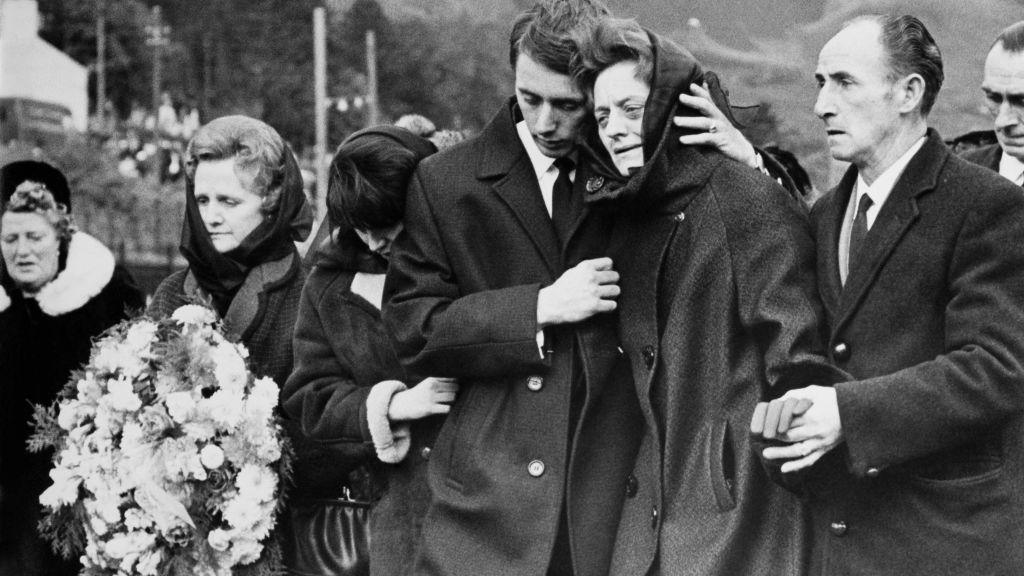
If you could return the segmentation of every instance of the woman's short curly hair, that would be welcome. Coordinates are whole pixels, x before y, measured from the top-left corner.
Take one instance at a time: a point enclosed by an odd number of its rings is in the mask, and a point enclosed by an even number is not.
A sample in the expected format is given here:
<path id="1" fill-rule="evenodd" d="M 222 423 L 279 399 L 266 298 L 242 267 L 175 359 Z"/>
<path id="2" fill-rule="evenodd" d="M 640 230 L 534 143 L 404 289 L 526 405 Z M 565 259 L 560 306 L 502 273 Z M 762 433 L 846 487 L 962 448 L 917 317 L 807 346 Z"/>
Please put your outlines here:
<path id="1" fill-rule="evenodd" d="M 70 241 L 71 237 L 77 229 L 71 215 L 65 205 L 56 201 L 52 192 L 42 183 L 26 180 L 17 187 L 3 207 L 3 213 L 34 213 L 43 217 L 53 226 L 62 245 L 66 245 Z"/>
<path id="2" fill-rule="evenodd" d="M 291 153 L 283 139 L 276 130 L 262 121 L 241 115 L 219 117 L 200 128 L 190 142 L 186 151 L 186 175 L 190 182 L 194 183 L 196 169 L 201 162 L 234 159 L 236 173 L 243 186 L 250 192 L 262 197 L 262 210 L 265 215 L 274 214 L 279 204 L 285 172 L 285 154 Z"/>

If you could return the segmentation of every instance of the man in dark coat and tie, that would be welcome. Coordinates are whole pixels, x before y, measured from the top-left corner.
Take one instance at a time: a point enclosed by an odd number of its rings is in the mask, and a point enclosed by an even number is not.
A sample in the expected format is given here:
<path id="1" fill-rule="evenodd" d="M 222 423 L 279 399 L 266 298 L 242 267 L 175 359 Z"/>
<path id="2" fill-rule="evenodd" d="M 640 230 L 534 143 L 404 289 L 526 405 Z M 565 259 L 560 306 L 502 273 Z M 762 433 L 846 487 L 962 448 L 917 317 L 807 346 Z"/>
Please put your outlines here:
<path id="1" fill-rule="evenodd" d="M 926 119 L 943 79 L 941 54 L 922 22 L 910 16 L 866 16 L 851 21 L 821 49 L 816 72 L 820 90 L 814 110 L 825 124 L 832 157 L 853 164 L 838 186 L 814 206 L 820 288 L 829 323 L 830 358 L 857 379 L 830 387 L 811 386 L 782 396 L 814 402 L 780 438 L 792 444 L 764 449 L 765 459 L 782 462 L 781 476 L 789 485 L 806 491 L 814 520 L 814 574 L 989 575 L 1024 574 L 1024 429 L 1024 196 L 1017 187 L 997 175 L 951 154 Z"/>
<path id="2" fill-rule="evenodd" d="M 585 178 L 575 178 L 577 133 L 590 114 L 583 94 L 568 75 L 575 27 L 608 11 L 590 0 L 542 0 L 515 20 L 510 39 L 510 59 L 515 72 L 516 93 L 479 136 L 421 162 L 409 188 L 404 232 L 395 242 L 385 292 L 384 317 L 399 344 L 399 355 L 413 371 L 459 378 L 460 390 L 430 456 L 429 480 L 432 496 L 414 573 L 445 575 L 606 575 L 616 528 L 642 426 L 629 368 L 614 331 L 618 275 L 606 255 L 608 220 L 583 205 Z"/>
<path id="3" fill-rule="evenodd" d="M 995 40 L 986 59 L 982 89 L 985 95 L 986 106 L 993 119 L 997 143 L 970 150 L 962 155 L 965 159 L 996 171 L 1016 184 L 1024 186 L 1024 21 L 1020 21 L 1004 29 Z"/>

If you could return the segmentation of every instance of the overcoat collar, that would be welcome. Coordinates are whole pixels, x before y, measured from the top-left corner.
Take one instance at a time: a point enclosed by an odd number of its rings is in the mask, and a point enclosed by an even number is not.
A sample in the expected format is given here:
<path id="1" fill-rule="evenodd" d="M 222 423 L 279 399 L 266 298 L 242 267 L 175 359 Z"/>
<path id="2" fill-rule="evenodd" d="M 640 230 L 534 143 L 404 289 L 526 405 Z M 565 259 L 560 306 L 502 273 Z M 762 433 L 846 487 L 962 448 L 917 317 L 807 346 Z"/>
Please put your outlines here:
<path id="1" fill-rule="evenodd" d="M 477 179 L 493 181 L 492 188 L 510 209 L 542 257 L 546 266 L 554 276 L 561 271 L 561 252 L 559 242 L 543 200 L 536 177 L 528 156 L 519 139 L 514 123 L 513 108 L 515 101 L 512 97 L 481 133 L 479 143 L 481 153 L 477 171 Z M 579 176 L 576 185 L 581 184 Z"/>
<path id="2" fill-rule="evenodd" d="M 225 332 L 231 340 L 246 340 L 254 328 L 258 326 L 266 312 L 266 294 L 290 281 L 299 271 L 299 259 L 296 252 L 283 258 L 263 263 L 250 270 L 238 291 L 233 298 L 223 319 Z M 184 293 L 193 297 L 206 297 L 197 280 L 190 270 L 185 279 L 183 289 Z"/>
<path id="3" fill-rule="evenodd" d="M 912 159 L 898 180 L 889 198 L 881 209 L 875 222 L 865 238 L 863 250 L 856 261 L 852 263 L 845 287 L 840 282 L 838 268 L 838 241 L 846 208 L 857 177 L 857 169 L 851 166 L 833 193 L 833 202 L 828 206 L 829 213 L 822 215 L 828 219 L 824 258 L 827 263 L 826 285 L 823 296 L 833 319 L 833 333 L 838 332 L 849 319 L 877 277 L 882 267 L 903 236 L 919 216 L 918 199 L 937 187 L 940 173 L 951 154 L 935 129 L 929 129 L 924 145 Z"/>

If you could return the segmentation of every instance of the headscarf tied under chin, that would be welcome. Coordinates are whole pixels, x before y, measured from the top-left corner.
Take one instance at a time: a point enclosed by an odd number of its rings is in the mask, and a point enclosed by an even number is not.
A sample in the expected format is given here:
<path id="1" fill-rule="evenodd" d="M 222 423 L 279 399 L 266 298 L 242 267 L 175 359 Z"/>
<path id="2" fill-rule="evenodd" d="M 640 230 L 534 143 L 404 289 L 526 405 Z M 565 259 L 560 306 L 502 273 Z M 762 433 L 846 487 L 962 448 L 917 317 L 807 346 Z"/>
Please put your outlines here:
<path id="1" fill-rule="evenodd" d="M 194 192 L 194 178 L 186 178 L 186 211 L 179 250 L 189 263 L 190 270 L 203 290 L 212 296 L 214 307 L 223 315 L 250 270 L 262 264 L 280 259 L 297 251 L 293 242 L 306 239 L 312 226 L 312 215 L 305 198 L 300 170 L 291 149 L 284 145 L 282 167 L 268 188 L 281 187 L 281 193 L 276 210 L 270 214 L 234 249 L 224 254 L 219 253 L 214 246 L 199 211 Z"/>

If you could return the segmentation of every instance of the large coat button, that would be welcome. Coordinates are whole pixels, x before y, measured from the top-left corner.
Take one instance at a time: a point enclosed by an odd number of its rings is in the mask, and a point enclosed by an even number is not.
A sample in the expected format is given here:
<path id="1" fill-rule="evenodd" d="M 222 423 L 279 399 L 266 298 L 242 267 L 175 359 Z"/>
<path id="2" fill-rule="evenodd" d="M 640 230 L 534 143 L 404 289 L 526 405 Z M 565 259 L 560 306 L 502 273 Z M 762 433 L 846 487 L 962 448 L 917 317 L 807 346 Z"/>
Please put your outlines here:
<path id="1" fill-rule="evenodd" d="M 527 388 L 531 391 L 536 392 L 540 391 L 543 387 L 543 378 L 540 376 L 530 376 L 527 381 Z"/>
<path id="2" fill-rule="evenodd" d="M 848 529 L 847 524 L 842 521 L 836 521 L 831 523 L 829 528 L 831 533 L 835 536 L 839 537 L 845 535 Z"/>
<path id="3" fill-rule="evenodd" d="M 422 448 L 420 453 L 423 460 L 428 460 L 430 456 L 432 450 L 431 447 L 427 446 Z"/>
<path id="4" fill-rule="evenodd" d="M 546 467 L 543 461 L 539 460 L 534 460 L 529 463 L 527 468 L 530 475 L 534 477 L 539 477 L 543 475 L 545 471 Z"/>
<path id="5" fill-rule="evenodd" d="M 643 347 L 642 352 L 642 357 L 647 368 L 652 369 L 654 365 L 655 355 L 655 351 L 653 346 L 648 345 Z"/>
<path id="6" fill-rule="evenodd" d="M 833 350 L 833 356 L 836 361 L 843 362 L 849 360 L 851 353 L 849 345 L 844 342 L 839 342 L 834 345 Z"/>
<path id="7" fill-rule="evenodd" d="M 651 516 L 651 526 L 652 530 L 657 529 L 659 517 L 659 512 L 656 506 L 652 507 Z"/>
<path id="8" fill-rule="evenodd" d="M 880 470 L 875 467 L 870 467 L 865 471 L 865 475 L 869 478 L 877 478 L 880 474 Z"/>
<path id="9" fill-rule="evenodd" d="M 635 497 L 638 491 L 638 481 L 634 474 L 630 474 L 627 479 L 626 488 L 626 494 L 629 499 Z"/>

